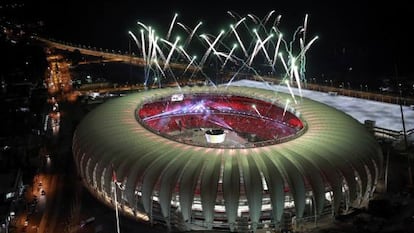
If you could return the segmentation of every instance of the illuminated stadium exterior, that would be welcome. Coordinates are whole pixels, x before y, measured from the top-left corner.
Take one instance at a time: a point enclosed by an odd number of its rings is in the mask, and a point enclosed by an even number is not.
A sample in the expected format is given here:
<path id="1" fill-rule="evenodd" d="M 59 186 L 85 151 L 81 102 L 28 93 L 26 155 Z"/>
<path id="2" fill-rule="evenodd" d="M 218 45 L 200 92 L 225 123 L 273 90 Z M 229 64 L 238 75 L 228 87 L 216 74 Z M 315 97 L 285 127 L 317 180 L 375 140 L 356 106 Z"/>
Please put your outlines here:
<path id="1" fill-rule="evenodd" d="M 246 228 L 252 230 L 264 228 L 284 228 L 286 219 L 291 221 L 293 215 L 298 224 L 344 213 L 351 207 L 362 207 L 371 198 L 382 169 L 382 156 L 380 148 L 375 139 L 364 126 L 349 115 L 323 104 L 304 98 L 297 98 L 297 104 L 292 100 L 287 108 L 286 100 L 292 98 L 288 94 L 249 87 L 204 87 L 169 88 L 146 91 L 107 101 L 88 114 L 78 126 L 73 139 L 73 151 L 78 170 L 88 190 L 105 203 L 114 208 L 114 173 L 118 182 L 117 188 L 118 208 L 123 214 L 140 220 L 163 224 L 183 230 L 220 228 L 235 231 Z"/>

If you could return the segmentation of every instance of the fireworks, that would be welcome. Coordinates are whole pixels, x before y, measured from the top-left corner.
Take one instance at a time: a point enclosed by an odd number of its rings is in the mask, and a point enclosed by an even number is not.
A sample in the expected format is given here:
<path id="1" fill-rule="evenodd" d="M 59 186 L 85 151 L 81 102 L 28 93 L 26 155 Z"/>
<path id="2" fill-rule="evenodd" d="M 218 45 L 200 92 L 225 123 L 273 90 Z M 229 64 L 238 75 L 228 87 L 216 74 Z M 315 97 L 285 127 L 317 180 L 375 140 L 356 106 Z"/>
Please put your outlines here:
<path id="1" fill-rule="evenodd" d="M 241 16 L 235 12 L 227 11 L 228 15 L 234 20 L 234 24 L 230 24 L 228 28 L 222 30 L 216 35 L 205 33 L 200 33 L 203 25 L 201 21 L 192 29 L 179 21 L 179 14 L 174 14 L 167 33 L 164 38 L 156 33 L 155 29 L 138 21 L 139 37 L 130 31 L 130 35 L 136 43 L 140 55 L 145 61 L 144 75 L 145 79 L 144 86 L 154 84 L 160 86 L 162 82 L 168 83 L 175 82 L 180 90 L 178 79 L 182 78 L 193 79 L 205 79 L 205 83 L 216 85 L 221 75 L 225 74 L 229 77 L 227 86 L 240 74 L 253 76 L 263 80 L 263 76 L 274 76 L 283 78 L 282 85 L 295 84 L 299 89 L 300 96 L 301 82 L 305 81 L 306 61 L 306 53 L 318 37 L 316 36 L 307 42 L 308 15 L 305 15 L 304 23 L 295 30 L 291 40 L 287 41 L 279 28 L 281 15 L 276 15 L 274 9 L 262 18 L 252 14 Z M 201 51 L 202 55 L 198 56 L 191 51 Z"/>

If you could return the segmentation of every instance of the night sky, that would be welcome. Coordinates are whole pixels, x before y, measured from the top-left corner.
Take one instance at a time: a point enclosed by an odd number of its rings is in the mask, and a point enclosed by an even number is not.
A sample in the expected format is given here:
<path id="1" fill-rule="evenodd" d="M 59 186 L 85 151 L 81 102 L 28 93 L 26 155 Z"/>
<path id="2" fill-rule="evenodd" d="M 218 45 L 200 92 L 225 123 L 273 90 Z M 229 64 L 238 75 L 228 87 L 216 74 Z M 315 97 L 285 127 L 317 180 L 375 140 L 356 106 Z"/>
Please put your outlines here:
<path id="1" fill-rule="evenodd" d="M 330 1 L 324 4 L 313 1 L 270 1 L 221 1 L 191 1 L 187 2 L 169 1 L 139 1 L 133 0 L 121 1 L 107 0 L 100 3 L 89 1 L 72 0 L 63 2 L 59 1 L 51 1 L 29 2 L 31 13 L 45 21 L 45 33 L 56 39 L 99 47 L 125 51 L 128 47 L 129 38 L 128 34 L 129 30 L 138 32 L 137 20 L 153 26 L 159 31 L 167 31 L 175 13 L 179 13 L 178 21 L 192 28 L 201 20 L 204 29 L 212 34 L 217 35 L 221 28 L 235 21 L 226 12 L 230 10 L 241 15 L 253 14 L 263 19 L 272 9 L 281 15 L 280 30 L 286 34 L 291 33 L 304 22 L 305 13 L 309 15 L 307 36 L 312 37 L 318 35 L 319 39 L 311 48 L 307 54 L 310 75 L 319 76 L 324 73 L 344 72 L 351 66 L 356 78 L 368 78 L 372 79 L 396 76 L 413 77 L 414 73 L 411 69 L 411 54 L 413 50 L 409 35 L 412 28 L 410 21 L 414 11 L 406 2 L 401 3 L 397 1 L 382 3 L 378 1 L 372 4 L 347 1 Z"/>

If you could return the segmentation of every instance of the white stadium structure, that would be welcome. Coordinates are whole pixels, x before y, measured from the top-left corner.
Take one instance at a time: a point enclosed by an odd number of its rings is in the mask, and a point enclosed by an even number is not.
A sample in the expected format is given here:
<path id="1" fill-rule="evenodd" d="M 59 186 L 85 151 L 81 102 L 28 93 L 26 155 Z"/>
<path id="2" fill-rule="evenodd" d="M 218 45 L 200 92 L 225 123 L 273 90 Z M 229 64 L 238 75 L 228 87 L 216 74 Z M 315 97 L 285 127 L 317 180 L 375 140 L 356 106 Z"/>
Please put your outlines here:
<path id="1" fill-rule="evenodd" d="M 155 223 L 182 230 L 197 230 L 220 229 L 232 231 L 282 228 L 294 219 L 298 225 L 347 213 L 352 207 L 363 207 L 371 197 L 382 172 L 383 157 L 379 144 L 366 127 L 348 114 L 322 103 L 303 97 L 297 97 L 295 102 L 290 94 L 261 88 L 231 85 L 216 87 L 209 86 L 197 87 L 167 88 L 139 92 L 108 101 L 97 107 L 84 118 L 75 131 L 72 147 L 77 168 L 87 189 L 100 200 L 114 208 L 116 202 L 120 212 L 135 219 Z M 118 198 L 114 202 L 114 189 Z"/>

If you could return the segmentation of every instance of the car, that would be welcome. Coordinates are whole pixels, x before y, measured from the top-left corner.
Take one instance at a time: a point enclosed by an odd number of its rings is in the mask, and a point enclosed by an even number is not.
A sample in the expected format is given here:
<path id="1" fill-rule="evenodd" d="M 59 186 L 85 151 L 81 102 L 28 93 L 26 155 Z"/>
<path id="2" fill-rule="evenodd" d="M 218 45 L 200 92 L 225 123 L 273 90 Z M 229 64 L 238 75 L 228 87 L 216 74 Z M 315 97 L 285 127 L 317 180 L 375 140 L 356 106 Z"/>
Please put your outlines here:
<path id="1" fill-rule="evenodd" d="M 95 221 L 95 216 L 94 218 L 93 216 L 85 220 L 83 220 L 80 222 L 80 226 L 81 228 Z"/>

